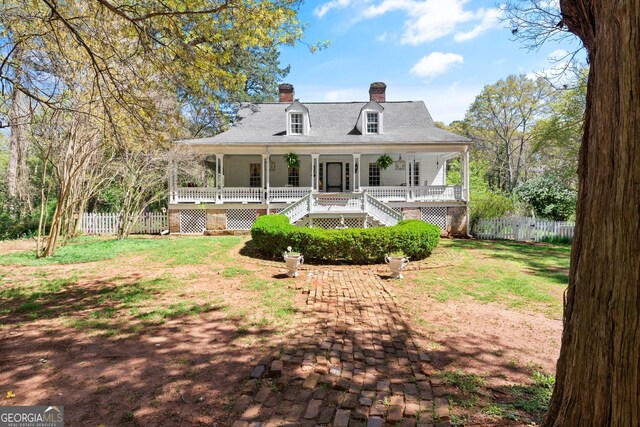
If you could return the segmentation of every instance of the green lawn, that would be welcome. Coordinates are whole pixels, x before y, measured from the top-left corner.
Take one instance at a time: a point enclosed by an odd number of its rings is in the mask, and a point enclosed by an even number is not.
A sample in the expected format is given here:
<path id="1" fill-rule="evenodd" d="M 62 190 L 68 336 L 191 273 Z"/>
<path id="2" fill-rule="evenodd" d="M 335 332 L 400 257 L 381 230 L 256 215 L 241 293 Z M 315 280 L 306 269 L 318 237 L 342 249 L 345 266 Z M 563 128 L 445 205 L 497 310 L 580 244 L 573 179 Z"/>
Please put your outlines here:
<path id="1" fill-rule="evenodd" d="M 227 236 L 223 238 L 194 237 L 190 238 L 151 238 L 134 236 L 128 239 L 119 241 L 112 238 L 84 237 L 76 239 L 65 247 L 58 248 L 53 257 L 35 259 L 33 251 L 23 251 L 0 255 L 0 265 L 42 266 L 56 264 L 70 264 L 92 262 L 115 258 L 121 255 L 140 253 L 148 255 L 150 260 L 166 263 L 170 265 L 196 265 L 208 262 L 212 256 L 217 260 L 228 259 L 227 251 L 240 243 L 241 238 L 236 236 Z"/>
<path id="2" fill-rule="evenodd" d="M 296 312 L 293 302 L 295 293 L 275 279 L 262 277 L 252 258 L 245 258 L 241 264 L 232 252 L 242 244 L 242 238 L 237 236 L 215 237 L 176 237 L 160 238 L 134 237 L 120 242 L 111 238 L 81 237 L 67 246 L 58 249 L 54 257 L 37 259 L 32 251 L 16 252 L 0 255 L 0 327 L 23 324 L 44 319 L 57 319 L 63 326 L 92 331 L 105 336 L 128 335 L 142 331 L 147 327 L 160 325 L 171 318 L 205 315 L 218 310 L 236 324 L 239 332 L 260 329 L 273 333 L 279 333 L 289 326 Z"/>
<path id="3" fill-rule="evenodd" d="M 422 296 L 428 296 L 440 302 L 470 298 L 479 302 L 496 302 L 510 308 L 523 309 L 542 312 L 553 318 L 560 316 L 562 312 L 562 294 L 568 283 L 570 244 L 531 244 L 502 241 L 442 240 L 440 245 L 427 262 L 443 268 L 425 269 L 416 274 L 412 281 L 413 291 Z"/>

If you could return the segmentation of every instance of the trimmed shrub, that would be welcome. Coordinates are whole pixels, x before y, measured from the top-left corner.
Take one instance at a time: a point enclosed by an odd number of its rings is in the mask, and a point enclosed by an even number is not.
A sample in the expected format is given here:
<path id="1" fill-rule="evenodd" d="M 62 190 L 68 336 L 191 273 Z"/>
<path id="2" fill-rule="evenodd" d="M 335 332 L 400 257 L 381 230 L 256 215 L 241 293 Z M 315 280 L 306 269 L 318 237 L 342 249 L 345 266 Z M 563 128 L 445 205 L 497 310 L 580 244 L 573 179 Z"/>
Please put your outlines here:
<path id="1" fill-rule="evenodd" d="M 329 261 L 348 261 L 365 264 L 383 261 L 385 254 L 400 251 L 415 260 L 427 257 L 439 242 L 440 230 L 437 226 L 417 220 L 403 220 L 394 226 L 374 228 L 366 228 L 329 229 L 297 227 L 291 224 L 285 215 L 267 215 L 259 217 L 255 222 L 251 230 L 254 247 L 260 254 L 270 257 L 280 257 L 288 246 L 302 253 L 306 260 Z"/>

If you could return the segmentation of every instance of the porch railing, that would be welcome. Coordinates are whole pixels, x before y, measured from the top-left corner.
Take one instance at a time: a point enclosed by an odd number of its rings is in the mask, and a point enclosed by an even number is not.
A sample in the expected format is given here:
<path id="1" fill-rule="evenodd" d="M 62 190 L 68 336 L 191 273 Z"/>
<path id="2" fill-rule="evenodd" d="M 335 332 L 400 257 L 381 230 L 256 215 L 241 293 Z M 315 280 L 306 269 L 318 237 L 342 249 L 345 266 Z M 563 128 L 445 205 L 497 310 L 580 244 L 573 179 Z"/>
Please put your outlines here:
<path id="1" fill-rule="evenodd" d="M 462 186 L 455 186 L 438 185 L 434 186 L 417 186 L 413 187 L 399 186 L 361 187 L 372 196 L 384 202 L 417 201 L 459 201 L 463 200 Z"/>
<path id="2" fill-rule="evenodd" d="M 263 198 L 263 194 L 264 190 L 260 188 L 232 187 L 225 187 L 219 190 L 218 190 L 221 201 L 226 202 L 246 203 L 249 202 L 262 202 Z"/>
<path id="3" fill-rule="evenodd" d="M 412 199 L 415 201 L 447 201 L 454 200 L 458 201 L 463 200 L 462 187 L 460 186 L 450 186 L 441 185 L 437 186 L 428 186 L 412 187 Z"/>
<path id="4" fill-rule="evenodd" d="M 268 198 L 270 202 L 279 203 L 290 203 L 294 202 L 312 192 L 312 189 L 309 187 L 270 187 L 268 190 Z"/>
<path id="5" fill-rule="evenodd" d="M 170 193 L 170 203 L 259 203 L 267 201 L 273 203 L 292 203 L 312 193 L 312 189 L 308 187 L 271 187 L 267 190 L 259 188 L 241 187 L 225 187 L 220 189 L 205 187 L 178 187 Z M 464 201 L 462 186 L 442 186 L 423 186 L 415 187 L 397 186 L 363 187 L 361 189 L 373 197 L 384 202 L 392 202 L 415 201 L 419 202 L 430 201 Z M 340 200 L 335 200 L 336 203 L 349 203 L 348 193 L 314 193 L 326 197 L 337 197 L 330 194 L 341 194 Z"/>
<path id="6" fill-rule="evenodd" d="M 259 203 L 264 201 L 265 190 L 260 188 L 244 187 L 224 187 L 220 189 L 205 187 L 179 187 L 170 193 L 171 203 Z M 268 191 L 268 201 L 274 203 L 292 203 L 312 192 L 311 188 L 303 187 L 271 187 Z"/>

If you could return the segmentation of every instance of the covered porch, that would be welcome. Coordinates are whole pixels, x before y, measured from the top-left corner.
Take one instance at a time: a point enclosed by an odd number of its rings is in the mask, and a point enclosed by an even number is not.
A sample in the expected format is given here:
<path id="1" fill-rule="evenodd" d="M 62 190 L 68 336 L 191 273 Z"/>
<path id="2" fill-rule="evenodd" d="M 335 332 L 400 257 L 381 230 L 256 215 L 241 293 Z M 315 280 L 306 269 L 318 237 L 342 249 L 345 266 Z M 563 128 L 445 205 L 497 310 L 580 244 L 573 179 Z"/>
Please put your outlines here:
<path id="1" fill-rule="evenodd" d="M 236 204 L 290 204 L 312 193 L 359 193 L 363 192 L 383 202 L 464 202 L 468 200 L 468 152 L 466 146 L 454 147 L 448 146 L 446 151 L 433 146 L 430 151 L 415 152 L 410 149 L 400 150 L 394 146 L 392 150 L 375 152 L 370 150 L 359 153 L 338 153 L 350 147 L 341 147 L 332 151 L 310 152 L 308 147 L 274 148 L 262 147 L 263 152 L 220 152 L 205 155 L 203 170 L 195 177 L 181 173 L 179 164 L 172 164 L 169 176 L 169 204 L 193 203 Z M 460 158 L 461 185 L 446 185 L 446 162 Z M 383 154 L 388 154 L 394 162 L 387 168 L 382 170 L 375 161 Z M 296 153 L 300 163 L 298 167 L 290 167 L 284 158 L 287 153 Z"/>

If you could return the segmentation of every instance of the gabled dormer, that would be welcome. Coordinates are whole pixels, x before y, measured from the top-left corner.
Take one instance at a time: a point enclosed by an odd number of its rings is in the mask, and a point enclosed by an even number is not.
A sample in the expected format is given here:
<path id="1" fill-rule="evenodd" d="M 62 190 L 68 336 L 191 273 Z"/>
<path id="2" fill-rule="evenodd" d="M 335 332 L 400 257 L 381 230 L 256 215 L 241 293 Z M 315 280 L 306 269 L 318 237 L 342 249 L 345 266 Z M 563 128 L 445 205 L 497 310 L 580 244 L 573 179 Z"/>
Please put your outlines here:
<path id="1" fill-rule="evenodd" d="M 297 100 L 296 100 L 285 109 L 286 117 L 286 135 L 308 135 L 311 124 L 309 116 L 309 109 Z"/>
<path id="2" fill-rule="evenodd" d="M 362 107 L 356 126 L 362 135 L 366 135 L 383 134 L 383 117 L 384 107 L 377 102 L 372 100 Z"/>

